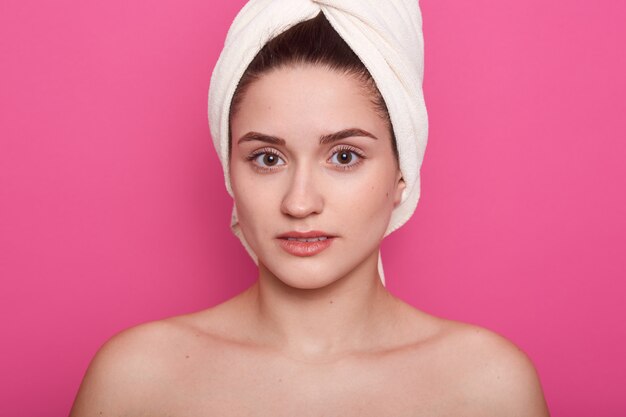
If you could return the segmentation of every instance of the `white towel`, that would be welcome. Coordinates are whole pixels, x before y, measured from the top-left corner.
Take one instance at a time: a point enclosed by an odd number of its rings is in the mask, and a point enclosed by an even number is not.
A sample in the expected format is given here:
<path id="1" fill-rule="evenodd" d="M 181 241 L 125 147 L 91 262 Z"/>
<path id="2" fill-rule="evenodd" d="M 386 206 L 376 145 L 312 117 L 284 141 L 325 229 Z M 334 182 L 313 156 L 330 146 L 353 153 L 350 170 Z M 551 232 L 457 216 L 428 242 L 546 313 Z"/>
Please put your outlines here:
<path id="1" fill-rule="evenodd" d="M 237 84 L 251 61 L 268 41 L 301 21 L 313 18 L 321 11 L 333 27 L 362 61 L 372 76 L 387 106 L 398 148 L 400 169 L 406 184 L 400 204 L 393 211 L 384 237 L 401 226 L 413 215 L 420 195 L 420 170 L 427 142 L 428 126 L 427 113 L 422 91 L 424 51 L 421 12 L 417 0 L 251 0 L 243 7 L 235 18 L 227 34 L 224 47 L 213 71 L 209 91 L 208 109 L 211 135 L 223 169 L 227 191 L 233 196 L 229 175 L 228 162 L 229 109 Z M 240 230 L 235 206 L 232 208 L 231 229 L 240 240 L 257 265 L 257 256 L 249 246 Z M 378 257 L 378 271 L 383 284 L 385 280 L 380 251 Z"/>

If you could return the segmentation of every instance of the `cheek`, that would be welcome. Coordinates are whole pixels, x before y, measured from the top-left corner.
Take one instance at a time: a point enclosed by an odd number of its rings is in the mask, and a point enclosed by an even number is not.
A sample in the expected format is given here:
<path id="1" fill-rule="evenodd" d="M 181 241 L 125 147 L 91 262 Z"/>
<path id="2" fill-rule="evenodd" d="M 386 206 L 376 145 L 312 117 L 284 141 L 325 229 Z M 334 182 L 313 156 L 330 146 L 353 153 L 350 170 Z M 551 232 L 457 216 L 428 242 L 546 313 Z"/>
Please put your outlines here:
<path id="1" fill-rule="evenodd" d="M 250 182 L 245 173 L 236 161 L 231 161 L 230 170 L 230 176 L 232 189 L 239 222 L 241 227 L 245 229 L 249 223 L 250 216 L 255 214 L 255 211 L 251 209 L 253 202 Z"/>
<path id="2" fill-rule="evenodd" d="M 273 232 L 269 228 L 272 224 L 270 220 L 277 215 L 277 191 L 275 187 L 269 187 L 261 181 L 259 181 L 258 174 L 253 173 L 244 166 L 237 167 L 236 163 L 231 170 L 231 181 L 238 217 L 242 230 L 249 241 L 254 240 L 256 235 L 260 233 L 266 233 Z"/>
<path id="3" fill-rule="evenodd" d="M 387 219 L 390 215 L 393 208 L 393 191 L 391 187 L 392 179 L 384 170 L 372 170 L 357 178 L 356 176 L 345 182 L 333 187 L 334 191 L 333 195 L 334 205 L 342 207 L 340 210 L 347 220 L 362 228 L 364 224 L 376 225 L 384 223 L 385 228 Z"/>

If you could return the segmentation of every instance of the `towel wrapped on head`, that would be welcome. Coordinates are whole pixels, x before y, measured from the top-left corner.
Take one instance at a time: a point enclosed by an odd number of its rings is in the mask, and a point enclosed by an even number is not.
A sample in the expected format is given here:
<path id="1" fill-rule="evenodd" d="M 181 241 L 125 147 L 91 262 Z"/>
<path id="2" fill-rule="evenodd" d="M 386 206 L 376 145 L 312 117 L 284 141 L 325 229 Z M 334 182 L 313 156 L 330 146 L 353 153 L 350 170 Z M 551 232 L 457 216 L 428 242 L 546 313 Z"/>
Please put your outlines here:
<path id="1" fill-rule="evenodd" d="M 417 0 L 251 0 L 243 7 L 235 18 L 227 34 L 224 47 L 214 69 L 211 79 L 208 106 L 210 130 L 214 144 L 223 168 L 226 189 L 233 198 L 229 172 L 229 115 L 231 103 L 239 82 L 250 63 L 268 41 L 300 22 L 313 18 L 321 11 L 331 25 L 363 63 L 371 75 L 387 106 L 398 150 L 399 166 L 406 186 L 403 192 L 401 202 L 393 211 L 384 237 L 401 226 L 413 215 L 420 195 L 420 171 L 427 143 L 428 127 L 427 113 L 422 90 L 424 53 L 421 12 Z M 240 229 L 235 206 L 232 208 L 231 229 L 240 240 L 254 261 L 258 263 L 257 256 L 246 241 Z M 381 280 L 385 283 L 380 251 L 378 257 L 378 270 Z"/>

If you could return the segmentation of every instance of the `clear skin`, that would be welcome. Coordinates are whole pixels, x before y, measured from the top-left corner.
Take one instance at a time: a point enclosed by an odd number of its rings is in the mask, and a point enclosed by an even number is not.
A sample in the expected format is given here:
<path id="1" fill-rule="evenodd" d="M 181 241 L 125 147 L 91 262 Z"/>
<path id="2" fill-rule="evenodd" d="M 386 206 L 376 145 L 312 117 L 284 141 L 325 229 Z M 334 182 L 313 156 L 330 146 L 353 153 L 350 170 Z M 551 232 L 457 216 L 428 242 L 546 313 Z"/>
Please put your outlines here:
<path id="1" fill-rule="evenodd" d="M 394 297 L 381 285 L 377 270 L 377 254 L 393 208 L 399 203 L 404 184 L 395 161 L 386 122 L 377 115 L 364 89 L 357 80 L 321 67 L 301 66 L 270 71 L 250 86 L 232 123 L 233 143 L 230 173 L 242 231 L 259 258 L 259 278 L 248 290 L 217 306 L 201 311 L 139 325 L 117 334 L 103 345 L 88 367 L 70 416 L 327 416 L 549 416 L 540 383 L 532 362 L 517 346 L 496 333 L 477 326 L 439 318 L 420 311 Z M 330 247 L 318 255 L 303 258 L 290 255 L 277 245 L 276 235 L 290 231 L 322 230 L 338 236 Z M 352 135 L 332 143 L 319 144 L 320 136 L 350 128 L 358 128 L 375 136 Z M 284 139 L 284 145 L 253 140 L 238 142 L 248 131 Z M 349 150 L 352 160 L 340 154 Z M 268 153 L 276 153 L 275 160 L 268 159 Z"/>

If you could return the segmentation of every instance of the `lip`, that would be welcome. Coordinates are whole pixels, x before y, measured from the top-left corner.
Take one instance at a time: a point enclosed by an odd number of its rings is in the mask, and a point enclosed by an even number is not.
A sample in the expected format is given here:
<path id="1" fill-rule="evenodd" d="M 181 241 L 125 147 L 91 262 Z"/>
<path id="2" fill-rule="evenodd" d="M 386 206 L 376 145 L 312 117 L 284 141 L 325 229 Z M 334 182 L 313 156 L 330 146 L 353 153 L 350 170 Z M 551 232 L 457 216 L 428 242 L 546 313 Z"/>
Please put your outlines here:
<path id="1" fill-rule="evenodd" d="M 290 237 L 293 238 L 306 238 L 327 237 L 332 238 L 337 237 L 329 233 L 322 231 L 313 230 L 313 231 L 304 232 L 292 231 L 276 236 L 280 239 L 285 239 Z"/>
<path id="2" fill-rule="evenodd" d="M 329 247 L 335 239 L 337 237 L 322 231 L 315 231 L 303 232 L 291 231 L 278 236 L 278 241 L 281 248 L 291 255 L 303 257 L 313 256 L 323 251 Z M 305 242 L 294 240 L 288 240 L 288 238 L 315 238 L 318 237 L 325 237 L 325 239 L 312 242 Z"/>

